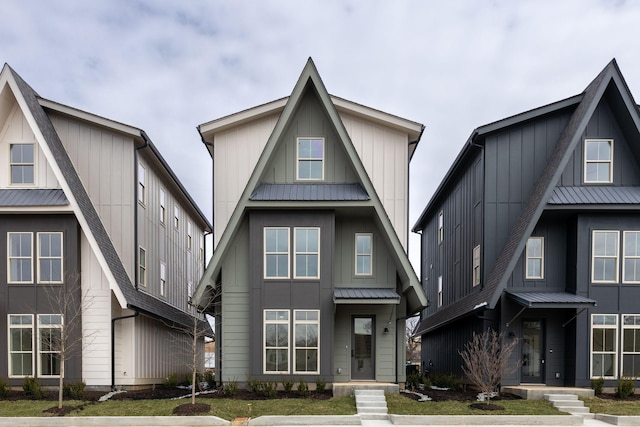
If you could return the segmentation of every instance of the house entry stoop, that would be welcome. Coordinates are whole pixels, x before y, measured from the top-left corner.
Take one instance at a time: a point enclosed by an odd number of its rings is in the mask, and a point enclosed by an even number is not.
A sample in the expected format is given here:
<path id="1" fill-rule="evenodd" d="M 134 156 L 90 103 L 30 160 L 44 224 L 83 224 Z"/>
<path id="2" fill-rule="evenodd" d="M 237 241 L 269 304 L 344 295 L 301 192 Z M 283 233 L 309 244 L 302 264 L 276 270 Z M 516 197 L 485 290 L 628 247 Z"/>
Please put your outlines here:
<path id="1" fill-rule="evenodd" d="M 354 392 L 355 394 L 356 406 L 358 414 L 362 420 L 388 420 L 388 410 L 384 390 L 378 389 L 359 389 Z"/>

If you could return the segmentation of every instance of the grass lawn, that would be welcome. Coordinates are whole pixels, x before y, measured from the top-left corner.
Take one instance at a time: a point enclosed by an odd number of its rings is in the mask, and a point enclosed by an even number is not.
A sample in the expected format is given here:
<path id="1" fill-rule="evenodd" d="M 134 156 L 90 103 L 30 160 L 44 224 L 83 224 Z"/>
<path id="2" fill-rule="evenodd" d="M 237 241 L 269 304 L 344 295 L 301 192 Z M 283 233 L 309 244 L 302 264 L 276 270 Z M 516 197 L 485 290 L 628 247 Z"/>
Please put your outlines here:
<path id="1" fill-rule="evenodd" d="M 626 415 L 629 416 L 640 416 L 640 400 L 626 400 L 628 401 L 609 399 L 603 399 L 596 397 L 593 398 L 587 398 L 583 399 L 586 407 L 587 405 L 590 409 L 590 413 L 597 413 L 622 416 Z"/>
<path id="2" fill-rule="evenodd" d="M 431 401 L 425 402 L 417 402 L 400 395 L 387 395 L 387 402 L 389 413 L 401 415 L 559 415 L 564 414 L 557 410 L 549 401 L 543 400 L 501 400 L 492 402 L 505 408 L 505 410 L 495 411 L 486 411 L 468 408 L 471 402 L 449 401 L 435 402 Z"/>

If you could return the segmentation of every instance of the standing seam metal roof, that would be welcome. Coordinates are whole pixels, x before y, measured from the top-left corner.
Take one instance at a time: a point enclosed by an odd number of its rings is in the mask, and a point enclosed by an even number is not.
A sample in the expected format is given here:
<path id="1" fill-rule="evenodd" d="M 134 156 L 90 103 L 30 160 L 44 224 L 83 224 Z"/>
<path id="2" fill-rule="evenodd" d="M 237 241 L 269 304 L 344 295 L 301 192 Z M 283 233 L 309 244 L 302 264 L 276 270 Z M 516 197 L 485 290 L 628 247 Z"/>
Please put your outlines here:
<path id="1" fill-rule="evenodd" d="M 19 206 L 23 207 L 32 206 L 66 206 L 70 204 L 62 189 L 0 189 L 0 207 L 8 207 Z"/>
<path id="2" fill-rule="evenodd" d="M 249 200 L 256 201 L 367 201 L 371 199 L 368 194 L 361 184 L 357 183 L 347 184 L 270 184 L 262 183 L 250 195 Z"/>
<path id="3" fill-rule="evenodd" d="M 592 186 L 588 187 L 556 187 L 548 203 L 554 205 L 594 204 L 640 204 L 640 187 L 624 187 L 602 186 Z"/>

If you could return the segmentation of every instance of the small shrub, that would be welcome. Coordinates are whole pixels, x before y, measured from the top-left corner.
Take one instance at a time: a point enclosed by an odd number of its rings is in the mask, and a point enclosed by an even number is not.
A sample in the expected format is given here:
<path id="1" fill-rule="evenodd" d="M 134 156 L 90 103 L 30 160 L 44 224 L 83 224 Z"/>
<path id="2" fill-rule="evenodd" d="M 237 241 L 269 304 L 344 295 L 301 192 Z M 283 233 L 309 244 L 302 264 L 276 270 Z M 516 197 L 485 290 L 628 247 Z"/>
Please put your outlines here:
<path id="1" fill-rule="evenodd" d="M 249 390 L 253 393 L 257 393 L 261 392 L 263 388 L 262 386 L 262 382 L 258 380 L 249 379 L 247 383 L 247 386 Z"/>
<path id="2" fill-rule="evenodd" d="M 224 391 L 226 396 L 233 397 L 237 394 L 238 390 L 238 383 L 235 379 L 231 381 L 227 381 L 224 385 Z"/>
<path id="3" fill-rule="evenodd" d="M 163 382 L 163 385 L 168 388 L 173 388 L 177 386 L 178 384 L 178 375 L 174 373 L 175 374 L 171 374 L 167 377 L 165 379 Z"/>
<path id="4" fill-rule="evenodd" d="M 426 375 L 421 378 L 421 381 L 423 385 L 425 390 L 427 390 L 431 388 L 432 384 L 431 379 L 427 376 Z"/>
<path id="5" fill-rule="evenodd" d="M 264 395 L 268 398 L 272 398 L 276 397 L 277 393 L 277 382 L 272 382 L 268 381 L 263 384 L 263 389 Z"/>
<path id="6" fill-rule="evenodd" d="M 308 395 L 309 387 L 308 389 L 308 384 L 302 379 L 300 379 L 299 382 L 297 389 L 298 394 L 303 397 Z"/>
<path id="7" fill-rule="evenodd" d="M 282 382 L 281 380 L 283 387 L 284 391 L 287 392 L 287 393 L 292 391 L 294 384 L 295 383 L 291 380 L 289 379 L 285 379 L 283 376 Z"/>
<path id="8" fill-rule="evenodd" d="M 625 399 L 634 394 L 635 390 L 635 379 L 628 377 L 622 377 L 619 381 L 617 387 L 615 395 L 621 399 Z"/>
<path id="9" fill-rule="evenodd" d="M 599 377 L 601 378 L 596 378 L 591 380 L 590 383 L 591 388 L 594 390 L 594 394 L 597 396 L 601 395 L 603 391 L 604 381 L 604 377 Z"/>
<path id="10" fill-rule="evenodd" d="M 316 393 L 317 393 L 321 394 L 325 392 L 326 388 L 326 381 L 322 378 L 318 378 L 316 381 Z"/>
<path id="11" fill-rule="evenodd" d="M 82 400 L 84 397 L 84 391 L 86 384 L 82 381 L 76 382 L 64 385 L 63 394 L 67 397 L 76 400 Z"/>
<path id="12" fill-rule="evenodd" d="M 209 389 L 214 389 L 215 387 L 215 371 L 211 370 L 207 370 L 204 374 L 204 380 L 208 385 Z"/>
<path id="13" fill-rule="evenodd" d="M 448 374 L 442 373 L 438 373 L 433 375 L 431 379 L 432 385 L 442 388 L 448 388 L 452 390 L 462 390 L 464 382 L 462 378 L 450 373 Z"/>
<path id="14" fill-rule="evenodd" d="M 407 388 L 411 390 L 415 390 L 418 389 L 418 386 L 421 380 L 420 375 L 419 373 L 415 372 L 408 374 L 406 380 L 406 384 Z"/>
<path id="15" fill-rule="evenodd" d="M 29 396 L 36 399 L 40 399 L 44 398 L 45 394 L 40 384 L 36 378 L 32 377 L 26 377 L 23 382 L 22 388 L 26 396 Z"/>
<path id="16" fill-rule="evenodd" d="M 10 388 L 9 383 L 5 380 L 0 378 L 0 398 L 5 398 L 9 396 Z"/>

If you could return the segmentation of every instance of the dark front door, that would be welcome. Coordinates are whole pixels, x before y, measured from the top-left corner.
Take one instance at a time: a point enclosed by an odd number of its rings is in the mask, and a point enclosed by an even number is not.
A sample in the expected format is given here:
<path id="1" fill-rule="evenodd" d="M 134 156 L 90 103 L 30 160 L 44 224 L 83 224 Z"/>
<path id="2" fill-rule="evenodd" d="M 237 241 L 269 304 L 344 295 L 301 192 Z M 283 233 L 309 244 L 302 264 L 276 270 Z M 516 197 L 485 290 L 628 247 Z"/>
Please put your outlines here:
<path id="1" fill-rule="evenodd" d="M 375 379 L 374 342 L 375 331 L 374 330 L 374 318 L 371 316 L 358 316 L 352 318 L 352 348 L 351 379 L 356 380 L 371 380 Z"/>
<path id="2" fill-rule="evenodd" d="M 522 319 L 522 354 L 521 383 L 532 383 L 541 384 L 545 383 L 545 344 L 544 321 L 537 319 Z"/>

